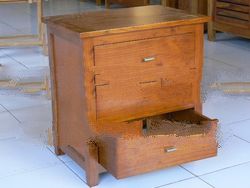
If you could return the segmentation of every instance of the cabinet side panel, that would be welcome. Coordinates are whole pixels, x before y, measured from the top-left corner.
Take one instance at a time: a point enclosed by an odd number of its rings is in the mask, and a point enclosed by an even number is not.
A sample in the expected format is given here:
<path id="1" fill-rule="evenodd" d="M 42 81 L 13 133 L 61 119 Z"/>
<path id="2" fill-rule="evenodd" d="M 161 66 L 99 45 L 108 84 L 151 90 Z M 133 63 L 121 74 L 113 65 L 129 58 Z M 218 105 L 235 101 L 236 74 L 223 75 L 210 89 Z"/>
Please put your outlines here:
<path id="1" fill-rule="evenodd" d="M 204 26 L 203 24 L 199 24 L 197 25 L 196 26 L 196 31 L 195 50 L 195 54 L 196 72 L 196 83 L 194 84 L 197 84 L 195 88 L 197 90 L 193 92 L 196 93 L 195 109 L 196 111 L 202 113 L 202 97 L 206 97 L 205 96 L 201 96 L 201 86 L 203 71 L 204 53 Z"/>
<path id="2" fill-rule="evenodd" d="M 49 32 L 50 44 L 50 64 L 53 82 L 52 81 L 53 95 L 53 119 L 54 117 L 53 123 L 55 135 L 55 145 L 59 148 L 63 148 L 69 146 L 73 147 L 77 150 L 79 148 L 79 153 L 82 153 L 82 148 L 89 134 L 85 108 L 84 86 L 83 83 L 84 73 L 82 61 L 82 46 L 79 38 L 79 42 L 63 38 L 59 35 Z"/>

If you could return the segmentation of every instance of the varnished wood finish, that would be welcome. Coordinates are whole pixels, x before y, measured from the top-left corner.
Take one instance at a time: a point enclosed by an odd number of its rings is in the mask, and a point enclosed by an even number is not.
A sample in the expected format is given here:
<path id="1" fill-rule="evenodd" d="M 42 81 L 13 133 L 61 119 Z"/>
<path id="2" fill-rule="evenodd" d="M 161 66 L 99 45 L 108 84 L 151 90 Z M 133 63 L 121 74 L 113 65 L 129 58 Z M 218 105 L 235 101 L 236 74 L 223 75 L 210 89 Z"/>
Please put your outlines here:
<path id="1" fill-rule="evenodd" d="M 101 165 L 118 178 L 121 178 L 210 156 L 216 155 L 216 140 L 212 132 L 204 137 L 204 144 L 199 144 L 191 151 L 188 146 L 193 145 L 202 137 L 183 138 L 179 145 L 183 149 L 166 160 L 163 154 L 158 151 L 158 146 L 162 147 L 178 140 L 177 137 L 167 135 L 163 136 L 157 135 L 155 139 L 150 137 L 146 138 L 142 136 L 143 125 L 143 119 L 153 116 L 191 108 L 194 113 L 202 111 L 200 97 L 200 84 L 202 76 L 203 52 L 203 23 L 209 21 L 208 17 L 203 16 L 189 15 L 181 11 L 160 6 L 147 6 L 126 9 L 95 12 L 87 12 L 75 15 L 58 16 L 45 18 L 48 28 L 50 63 L 52 82 L 54 145 L 58 154 L 67 153 L 86 170 L 88 184 L 92 186 L 98 184 L 98 174 L 104 171 Z M 214 124 L 212 120 L 205 118 L 209 123 Z M 208 137 L 212 140 L 211 144 L 208 143 Z M 136 148 L 140 152 L 136 156 Z M 205 145 L 208 150 L 202 150 Z M 155 161 L 162 161 L 161 165 Z M 185 119 L 190 120 L 187 115 Z M 145 153 L 146 158 L 142 158 Z"/>
<path id="2" fill-rule="evenodd" d="M 182 26 L 186 25 L 203 23 L 209 20 L 207 16 L 191 15 L 184 12 L 169 8 L 164 7 L 162 6 L 156 5 L 154 6 L 149 6 L 137 7 L 122 9 L 111 10 L 92 12 L 86 12 L 79 14 L 70 15 L 62 16 L 57 16 L 49 17 L 44 21 L 49 20 L 49 25 L 55 25 L 66 29 L 72 32 L 80 34 L 81 38 L 103 36 L 103 35 L 123 33 L 152 29 L 167 27 Z"/>
<path id="3" fill-rule="evenodd" d="M 216 31 L 218 31 L 227 32 L 244 37 L 249 38 L 250 38 L 250 0 L 227 0 L 223 1 L 219 0 L 210 0 L 208 5 L 209 7 L 209 14 L 213 17 L 213 21 L 209 25 L 209 39 L 211 40 L 215 40 L 216 36 L 215 37 Z"/>
<path id="4" fill-rule="evenodd" d="M 152 39 L 148 39 L 137 41 L 126 42 L 115 44 L 95 46 L 95 70 L 97 75 L 95 76 L 96 92 L 96 98 L 97 118 L 101 120 L 109 119 L 110 120 L 129 120 L 146 116 L 163 113 L 169 109 L 180 108 L 184 106 L 192 106 L 195 91 L 196 87 L 192 85 L 195 79 L 195 54 L 195 38 L 194 33 L 177 36 L 161 37 Z M 144 58 L 155 58 L 149 62 L 144 62 Z M 181 55 L 186 53 L 186 57 Z M 177 76 L 175 70 L 179 73 Z M 169 49 L 167 52 L 165 49 Z"/>
<path id="5" fill-rule="evenodd" d="M 118 178 L 123 178 L 136 175 L 158 169 L 164 168 L 175 165 L 181 164 L 185 162 L 192 161 L 214 156 L 217 152 L 216 132 L 217 128 L 217 120 L 212 120 L 192 110 L 179 111 L 181 112 L 167 114 L 166 117 L 169 116 L 177 120 L 183 121 L 188 120 L 192 122 L 200 123 L 200 126 L 206 126 L 210 127 L 206 134 L 193 135 L 190 132 L 190 136 L 181 136 L 160 134 L 147 136 L 144 136 L 142 132 L 140 134 L 136 134 L 132 137 L 117 137 L 110 135 L 99 138 L 102 144 L 99 145 L 100 163 L 110 172 Z M 176 151 L 167 153 L 165 150 L 168 148 L 175 148 Z"/>

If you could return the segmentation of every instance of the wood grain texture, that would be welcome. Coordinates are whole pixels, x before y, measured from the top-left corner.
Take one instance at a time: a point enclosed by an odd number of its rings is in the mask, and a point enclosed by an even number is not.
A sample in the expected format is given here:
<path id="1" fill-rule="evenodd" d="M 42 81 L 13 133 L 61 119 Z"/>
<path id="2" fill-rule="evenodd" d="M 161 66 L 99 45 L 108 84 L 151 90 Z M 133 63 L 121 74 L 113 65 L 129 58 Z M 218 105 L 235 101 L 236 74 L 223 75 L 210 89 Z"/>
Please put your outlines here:
<path id="1" fill-rule="evenodd" d="M 200 86 L 202 75 L 203 53 L 203 23 L 207 21 L 208 17 L 191 15 L 178 10 L 156 6 L 149 6 L 99 12 L 86 13 L 77 15 L 50 17 L 45 19 L 48 29 L 50 64 L 52 79 L 52 87 L 54 144 L 58 154 L 66 153 L 70 156 L 82 167 L 86 170 L 88 185 L 93 186 L 98 184 L 100 173 L 104 172 L 104 168 L 118 178 L 122 178 L 195 160 L 216 155 L 216 140 L 214 136 L 216 129 L 216 122 L 196 113 L 202 111 L 200 95 Z M 147 119 L 153 116 L 166 115 L 177 111 L 183 111 L 175 115 L 186 121 L 195 120 L 202 122 L 204 119 L 211 128 L 208 134 L 188 137 L 184 137 L 180 140 L 175 136 L 159 134 L 154 137 L 146 137 L 142 135 L 146 125 Z M 179 147 L 178 152 L 170 154 L 164 153 L 164 148 L 175 145 Z"/>
<path id="2" fill-rule="evenodd" d="M 207 15 L 207 0 L 163 0 L 161 1 L 163 6 L 167 6 L 184 10 L 194 14 L 200 13 L 199 14 Z"/>
<path id="3" fill-rule="evenodd" d="M 209 3 L 209 14 L 213 16 L 213 23 L 209 23 L 209 39 L 211 40 L 215 40 L 215 32 L 218 31 L 227 32 L 244 37 L 249 38 L 250 38 L 250 0 L 227 0 L 223 1 L 219 0 L 210 0 Z"/>
<path id="4" fill-rule="evenodd" d="M 124 121 L 162 113 L 169 109 L 180 109 L 181 106 L 185 106 L 192 107 L 193 95 L 195 86 L 193 84 L 195 77 L 189 75 L 196 75 L 195 68 L 195 56 L 194 52 L 195 46 L 194 33 L 190 33 L 183 35 L 157 38 L 116 44 L 97 46 L 95 48 L 95 69 L 96 75 L 95 79 L 97 103 L 97 119 L 119 120 L 123 119 Z M 147 58 L 154 58 L 149 62 L 143 61 Z M 176 71 L 180 73 L 177 76 Z M 182 56 L 183 52 L 186 56 Z M 167 52 L 165 48 L 169 49 Z"/>
<path id="5" fill-rule="evenodd" d="M 172 27 L 176 26 L 181 25 L 197 24 L 206 22 L 210 19 L 207 16 L 193 15 L 188 14 L 182 11 L 166 7 L 157 5 L 153 6 L 148 6 L 128 8 L 125 9 L 109 10 L 93 12 L 86 12 L 79 14 L 60 16 L 54 16 L 46 18 L 44 21 L 50 24 L 56 24 L 59 28 L 59 26 L 67 29 L 76 33 L 79 33 L 81 37 L 93 37 L 110 34 L 124 33 L 128 32 L 144 30 L 157 28 L 168 27 Z"/>
<path id="6" fill-rule="evenodd" d="M 160 169 L 184 163 L 191 161 L 214 156 L 217 154 L 217 144 L 216 140 L 217 124 L 217 120 L 212 120 L 191 110 L 186 111 L 181 111 L 177 113 L 171 113 L 166 115 L 166 119 L 170 116 L 176 120 L 183 121 L 189 120 L 189 121 L 202 124 L 199 126 L 206 126 L 210 127 L 206 134 L 198 135 L 193 135 L 185 137 L 186 136 L 166 135 L 162 134 L 148 136 L 144 136 L 142 131 L 140 135 L 136 134 L 129 137 L 117 137 L 110 135 L 101 137 L 100 140 L 101 144 L 99 145 L 100 159 L 101 164 L 118 179 L 136 175 L 154 170 Z M 169 148 L 175 148 L 175 151 L 171 152 L 165 152 Z"/>

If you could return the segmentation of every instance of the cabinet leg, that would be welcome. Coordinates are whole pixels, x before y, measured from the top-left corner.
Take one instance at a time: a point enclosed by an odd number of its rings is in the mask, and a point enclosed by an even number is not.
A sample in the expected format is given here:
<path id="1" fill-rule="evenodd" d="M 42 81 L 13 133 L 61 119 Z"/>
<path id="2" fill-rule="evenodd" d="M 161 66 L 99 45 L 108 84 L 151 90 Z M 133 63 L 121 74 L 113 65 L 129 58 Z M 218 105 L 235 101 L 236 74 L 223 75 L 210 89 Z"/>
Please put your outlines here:
<path id="1" fill-rule="evenodd" d="M 87 183 L 90 187 L 98 185 L 99 181 L 99 176 L 98 159 L 98 148 L 96 144 L 94 143 L 88 143 L 87 146 L 86 157 L 85 155 L 86 160 L 86 164 L 85 168 L 86 172 Z"/>
<path id="2" fill-rule="evenodd" d="M 58 156 L 66 154 L 57 146 L 55 146 L 55 150 L 54 150 L 56 155 Z"/>
<path id="3" fill-rule="evenodd" d="M 202 114 L 202 110 L 203 112 L 202 107 L 202 103 L 198 103 L 195 107 L 195 111 L 200 113 L 201 114 Z"/>

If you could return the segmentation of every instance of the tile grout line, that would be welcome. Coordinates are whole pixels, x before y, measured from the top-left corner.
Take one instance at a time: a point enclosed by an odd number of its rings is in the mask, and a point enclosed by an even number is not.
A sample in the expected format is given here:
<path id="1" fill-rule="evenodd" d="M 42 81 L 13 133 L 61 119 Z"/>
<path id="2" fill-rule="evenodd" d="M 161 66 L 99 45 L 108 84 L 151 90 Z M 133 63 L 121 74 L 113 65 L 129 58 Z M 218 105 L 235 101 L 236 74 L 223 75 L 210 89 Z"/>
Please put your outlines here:
<path id="1" fill-rule="evenodd" d="M 5 53 L 3 49 L 3 54 L 5 55 L 14 61 L 22 66 L 26 69 L 30 70 L 31 69 L 19 61 L 17 60 L 13 57 Z"/>
<path id="2" fill-rule="evenodd" d="M 199 177 L 204 176 L 218 172 L 232 168 L 243 165 L 250 163 L 250 161 L 246 161 L 248 162 L 245 162 L 231 166 L 220 169 L 210 172 L 200 175 L 199 176 Z"/>
<path id="3" fill-rule="evenodd" d="M 47 147 L 46 147 L 52 154 L 56 156 L 56 158 L 62 162 L 63 165 L 64 163 L 64 166 L 68 169 L 74 174 L 83 182 L 87 185 L 87 183 L 83 180 L 85 179 L 83 179 L 75 172 L 69 167 L 68 166 L 66 163 L 68 162 L 66 162 L 65 162 L 61 159 L 53 152 Z M 69 161 L 69 162 L 73 162 L 74 161 Z"/>
<path id="4" fill-rule="evenodd" d="M 215 59 L 217 58 L 210 57 L 206 55 L 205 57 L 204 55 L 205 59 L 207 59 L 219 62 L 220 63 L 224 64 L 237 69 L 243 69 L 239 67 L 225 62 L 221 60 Z"/>
<path id="5" fill-rule="evenodd" d="M 221 45 L 225 47 L 238 48 L 239 45 L 236 45 L 234 44 L 235 40 L 240 40 L 236 38 L 232 38 L 229 44 L 228 42 L 227 45 L 225 42 L 229 41 L 227 38 L 226 40 L 224 39 L 220 40 L 220 45 Z M 239 48 L 245 50 L 249 51 L 249 48 L 248 47 L 242 46 L 240 45 L 241 48 Z"/>
<path id="6" fill-rule="evenodd" d="M 2 20 L 1 19 L 1 23 L 19 32 L 21 32 L 23 31 L 19 29 L 15 27 L 14 27 L 11 25 Z"/>
<path id="7" fill-rule="evenodd" d="M 27 174 L 35 172 L 39 170 L 47 169 L 52 168 L 59 165 L 60 164 L 53 164 L 49 166 L 40 167 L 35 169 L 27 170 L 26 170 L 22 172 L 15 173 L 0 177 L 0 180 L 6 178 L 8 178 L 14 176 L 18 176 L 23 174 Z M 61 163 L 60 165 L 62 165 Z"/>
<path id="8" fill-rule="evenodd" d="M 227 40 L 229 39 L 223 39 L 217 40 L 221 43 L 219 44 L 225 47 L 238 48 L 239 45 L 236 45 L 234 44 L 236 39 L 237 40 L 239 41 L 239 38 L 238 37 L 234 38 L 229 37 L 232 39 Z M 246 50 L 248 51 L 249 49 L 250 48 L 240 45 L 241 49 Z M 224 43 L 228 41 L 231 40 L 230 43 Z M 208 40 L 206 41 L 210 43 L 210 41 Z"/>
<path id="9" fill-rule="evenodd" d="M 11 109 L 8 111 L 14 111 L 25 110 L 31 108 L 35 107 L 33 108 L 49 105 L 45 103 L 46 104 L 40 104 L 28 106 L 17 108 Z M 5 107 L 4 109 L 6 109 Z M 0 103 L 0 105 L 1 105 L 1 104 Z M 51 105 L 50 106 L 51 108 Z M 1 113 L 1 112 L 0 111 L 0 113 Z"/>
<path id="10" fill-rule="evenodd" d="M 162 185 L 154 187 L 155 188 L 159 188 L 170 185 L 181 182 L 192 179 L 197 178 L 195 177 L 189 177 L 191 178 L 187 178 L 180 180 L 172 182 Z"/>
<path id="11" fill-rule="evenodd" d="M 87 185 L 87 182 L 83 179 L 75 172 L 64 162 L 63 163 L 66 167 L 67 168 L 74 174 L 83 182 Z"/>
<path id="12" fill-rule="evenodd" d="M 239 139 L 248 143 L 250 143 L 249 141 L 242 138 L 234 134 L 233 135 L 233 136 Z"/>
<path id="13" fill-rule="evenodd" d="M 1 104 L 0 103 L 0 107 L 1 105 L 13 118 L 17 120 L 20 125 L 21 121 L 10 111 L 4 106 Z"/>
<path id="14" fill-rule="evenodd" d="M 0 142 L 5 141 L 14 140 L 12 139 L 17 139 L 17 137 L 9 137 L 5 138 L 0 138 Z"/>
<path id="15" fill-rule="evenodd" d="M 215 188 L 215 187 L 206 181 L 202 179 L 202 178 L 188 170 L 181 165 L 179 166 L 194 176 L 202 181 L 208 185 L 213 188 Z"/>
<path id="16" fill-rule="evenodd" d="M 227 123 L 224 124 L 220 123 L 223 125 L 232 125 L 240 123 L 245 121 L 249 121 L 250 119 L 249 117 L 248 119 L 244 119 L 240 120 Z"/>

